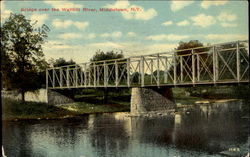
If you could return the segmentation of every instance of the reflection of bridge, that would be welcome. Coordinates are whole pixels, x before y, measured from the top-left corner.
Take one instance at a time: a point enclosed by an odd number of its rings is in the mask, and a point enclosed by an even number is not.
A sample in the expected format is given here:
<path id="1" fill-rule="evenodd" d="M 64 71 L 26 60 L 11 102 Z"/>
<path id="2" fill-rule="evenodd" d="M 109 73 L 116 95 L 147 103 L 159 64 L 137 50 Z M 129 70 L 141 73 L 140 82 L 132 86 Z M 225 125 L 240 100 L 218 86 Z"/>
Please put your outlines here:
<path id="1" fill-rule="evenodd" d="M 234 42 L 226 43 L 203 47 L 153 54 L 149 55 L 135 56 L 123 59 L 108 60 L 95 62 L 91 62 L 80 64 L 58 67 L 49 68 L 46 72 L 46 81 L 47 89 L 83 88 L 104 87 L 134 87 L 165 86 L 193 85 L 204 84 L 219 84 L 240 83 L 249 82 L 249 56 L 248 41 L 238 41 Z"/>

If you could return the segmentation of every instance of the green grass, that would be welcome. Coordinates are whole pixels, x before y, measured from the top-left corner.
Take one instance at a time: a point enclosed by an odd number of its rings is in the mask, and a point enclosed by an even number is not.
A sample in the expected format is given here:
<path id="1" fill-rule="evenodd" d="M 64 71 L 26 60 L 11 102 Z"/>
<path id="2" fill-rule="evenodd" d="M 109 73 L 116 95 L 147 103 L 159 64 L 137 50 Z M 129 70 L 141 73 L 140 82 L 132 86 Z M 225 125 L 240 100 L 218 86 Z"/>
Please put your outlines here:
<path id="1" fill-rule="evenodd" d="M 75 116 L 83 114 L 97 113 L 110 112 L 116 112 L 129 111 L 130 109 L 130 104 L 129 102 L 119 101 L 114 99 L 110 100 L 107 104 L 103 104 L 102 98 L 97 98 L 93 96 L 88 97 L 84 96 L 84 98 L 85 102 L 78 102 L 67 104 L 59 105 L 55 106 L 46 104 L 47 103 L 27 102 L 23 102 L 15 100 L 4 98 L 2 100 L 2 116 L 3 120 L 27 119 L 50 119 L 68 117 Z M 92 102 L 93 103 L 88 103 L 88 102 Z"/>
<path id="2" fill-rule="evenodd" d="M 130 106 L 129 105 L 113 104 L 104 104 L 98 105 L 94 104 L 90 104 L 83 102 L 77 102 L 73 103 L 60 105 L 61 108 L 78 113 L 78 114 L 93 113 L 111 112 L 117 112 L 128 111 L 130 110 Z"/>
<path id="3" fill-rule="evenodd" d="M 2 116 L 3 120 L 23 119 L 35 119 L 40 118 L 42 119 L 47 118 L 51 118 L 62 117 L 66 115 L 74 115 L 77 113 L 71 111 L 44 103 L 28 102 L 23 102 L 15 100 L 4 98 L 2 100 Z"/>

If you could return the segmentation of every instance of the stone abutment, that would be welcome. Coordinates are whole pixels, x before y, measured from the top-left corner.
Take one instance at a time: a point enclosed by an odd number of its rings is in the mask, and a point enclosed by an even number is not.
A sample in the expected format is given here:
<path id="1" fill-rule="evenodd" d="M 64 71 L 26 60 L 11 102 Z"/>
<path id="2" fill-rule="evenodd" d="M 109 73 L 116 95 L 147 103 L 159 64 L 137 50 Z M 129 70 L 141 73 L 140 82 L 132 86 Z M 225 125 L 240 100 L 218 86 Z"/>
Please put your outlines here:
<path id="1" fill-rule="evenodd" d="M 134 115 L 152 112 L 159 112 L 174 111 L 176 106 L 174 102 L 173 97 L 172 89 L 170 88 L 132 88 L 131 97 L 131 114 Z"/>

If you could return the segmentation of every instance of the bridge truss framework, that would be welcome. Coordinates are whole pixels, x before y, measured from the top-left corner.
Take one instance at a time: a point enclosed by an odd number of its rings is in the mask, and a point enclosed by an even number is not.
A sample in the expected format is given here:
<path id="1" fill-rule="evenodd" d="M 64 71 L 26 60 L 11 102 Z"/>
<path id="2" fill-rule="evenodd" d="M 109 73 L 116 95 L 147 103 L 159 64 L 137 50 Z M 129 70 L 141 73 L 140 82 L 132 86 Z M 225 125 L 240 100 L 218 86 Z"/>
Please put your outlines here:
<path id="1" fill-rule="evenodd" d="M 47 89 L 81 88 L 118 87 L 128 87 L 167 86 L 192 85 L 205 84 L 213 84 L 244 83 L 249 82 L 249 55 L 248 40 L 231 42 L 196 48 L 181 50 L 138 56 L 134 56 L 127 58 L 84 63 L 59 67 L 48 68 L 46 71 L 46 85 Z"/>

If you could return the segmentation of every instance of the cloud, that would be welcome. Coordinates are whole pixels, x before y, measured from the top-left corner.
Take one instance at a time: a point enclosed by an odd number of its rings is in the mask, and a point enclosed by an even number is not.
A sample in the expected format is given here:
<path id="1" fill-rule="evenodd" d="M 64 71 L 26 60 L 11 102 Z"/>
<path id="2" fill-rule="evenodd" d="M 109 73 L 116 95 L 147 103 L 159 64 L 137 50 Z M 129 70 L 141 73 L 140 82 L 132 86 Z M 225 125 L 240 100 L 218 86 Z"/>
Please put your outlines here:
<path id="1" fill-rule="evenodd" d="M 45 22 L 48 18 L 48 14 L 33 14 L 30 16 L 30 20 L 33 22 L 36 22 L 37 21 L 36 25 L 39 26 L 43 25 L 44 23 L 45 25 Z"/>
<path id="2" fill-rule="evenodd" d="M 89 44 L 89 46 L 99 48 L 104 48 L 104 49 L 108 48 L 115 49 L 119 49 L 124 48 L 124 45 L 122 43 L 108 42 L 105 42 L 101 43 L 97 43 Z"/>
<path id="3" fill-rule="evenodd" d="M 173 49 L 177 47 L 177 44 L 154 44 L 147 46 L 147 49 L 151 51 L 151 53 L 154 53 L 157 52 L 155 53 L 160 52 L 165 52 L 169 50 Z"/>
<path id="4" fill-rule="evenodd" d="M 237 18 L 238 17 L 234 14 L 232 14 L 225 12 L 221 12 L 218 17 L 218 20 L 224 22 L 231 22 L 236 20 Z"/>
<path id="5" fill-rule="evenodd" d="M 104 33 L 100 35 L 100 37 L 107 38 L 109 37 L 114 38 L 120 38 L 122 36 L 122 32 L 116 31 L 117 32 L 109 33 Z"/>
<path id="6" fill-rule="evenodd" d="M 222 25 L 220 26 L 225 27 L 237 27 L 237 23 L 230 23 L 224 22 L 220 24 Z"/>
<path id="7" fill-rule="evenodd" d="M 110 34 L 108 33 L 104 33 L 99 36 L 105 38 L 110 36 Z"/>
<path id="8" fill-rule="evenodd" d="M 125 57 L 142 55 L 168 51 L 177 47 L 177 45 L 175 44 L 149 44 L 145 45 L 144 43 L 128 42 L 99 42 L 101 43 L 97 43 L 89 44 L 88 46 L 96 50 L 100 49 L 104 51 L 117 50 L 122 50 L 124 53 Z"/>
<path id="9" fill-rule="evenodd" d="M 162 25 L 167 26 L 172 25 L 174 23 L 171 21 L 167 21 L 163 23 L 162 24 Z"/>
<path id="10" fill-rule="evenodd" d="M 212 16 L 207 15 L 203 14 L 199 14 L 199 15 L 191 17 L 192 22 L 193 20 L 193 25 L 203 27 L 203 28 L 206 27 L 210 26 L 216 23 L 216 19 Z"/>
<path id="11" fill-rule="evenodd" d="M 124 9 L 129 7 L 130 4 L 128 0 L 117 0 L 115 3 L 106 5 L 105 7 L 108 8 L 120 8 Z"/>
<path id="12" fill-rule="evenodd" d="M 205 9 L 207 9 L 211 6 L 213 5 L 216 6 L 223 5 L 227 3 L 229 1 L 225 0 L 221 1 L 215 0 L 208 0 L 210 1 L 206 0 L 203 0 L 201 4 L 201 7 Z"/>
<path id="13" fill-rule="evenodd" d="M 194 1 L 180 1 L 172 0 L 171 5 L 170 7 L 173 12 L 175 12 L 180 10 L 187 6 L 191 5 Z"/>
<path id="14" fill-rule="evenodd" d="M 128 32 L 127 35 L 129 37 L 135 37 L 136 35 L 136 33 L 134 32 Z"/>
<path id="15" fill-rule="evenodd" d="M 138 8 L 142 11 L 130 12 L 122 12 L 123 17 L 128 20 L 134 19 L 137 20 L 149 20 L 158 15 L 157 14 L 157 13 L 155 9 L 151 8 L 147 10 L 146 10 L 142 7 L 134 5 L 130 6 L 132 8 Z"/>
<path id="16" fill-rule="evenodd" d="M 84 45 L 77 45 L 67 44 L 61 41 L 49 41 L 43 45 L 43 48 L 46 60 L 48 60 L 52 58 L 56 59 L 60 57 L 62 57 L 68 60 L 72 59 L 78 63 L 85 62 L 87 62 L 93 55 L 87 48 L 86 50 Z M 81 56 L 83 55 L 85 56 L 83 57 L 78 57 Z M 88 53 L 85 52 L 86 51 L 88 51 Z M 84 54 L 82 53 L 84 52 Z"/>
<path id="17" fill-rule="evenodd" d="M 204 38 L 208 40 L 209 40 L 224 41 L 222 42 L 229 41 L 243 40 L 247 39 L 248 41 L 248 36 L 243 34 L 207 34 L 209 35 L 205 35 Z"/>
<path id="18" fill-rule="evenodd" d="M 58 35 L 58 38 L 62 39 L 66 39 L 64 40 L 69 39 L 77 39 L 82 38 L 82 35 L 78 33 L 66 33 Z"/>
<path id="19" fill-rule="evenodd" d="M 81 63 L 88 62 L 98 49 L 100 49 L 105 52 L 108 51 L 114 50 L 115 51 L 120 51 L 122 50 L 125 56 L 125 57 L 149 54 L 161 52 L 168 52 L 171 48 L 172 50 L 178 46 L 175 44 L 149 44 L 145 45 L 145 43 L 131 42 L 102 42 L 94 43 L 83 45 L 84 44 L 80 45 L 67 44 L 65 40 L 54 40 L 46 43 L 43 46 L 44 51 L 46 60 L 48 60 L 51 58 L 58 59 L 56 58 L 62 57 L 68 60 L 72 59 L 78 63 Z M 80 57 L 78 56 L 83 56 L 84 54 L 84 57 Z"/>
<path id="20" fill-rule="evenodd" d="M 89 26 L 89 22 L 82 22 L 78 21 L 66 20 L 65 21 L 58 19 L 56 19 L 52 21 L 52 25 L 56 28 L 67 28 L 71 26 L 74 26 L 78 28 L 79 29 L 84 29 L 82 30 L 87 29 L 85 28 Z"/>
<path id="21" fill-rule="evenodd" d="M 54 8 L 60 9 L 63 8 L 81 8 L 85 5 L 76 4 L 68 1 L 45 1 L 43 2 L 50 5 Z"/>
<path id="22" fill-rule="evenodd" d="M 0 9 L 1 15 L 1 22 L 2 22 L 9 17 L 11 12 L 13 11 L 6 9 L 5 4 L 5 2 L 1 1 L 1 8 L 0 6 L 1 11 Z"/>
<path id="23" fill-rule="evenodd" d="M 165 35 L 167 34 L 163 34 L 159 35 L 154 35 L 146 37 L 146 39 L 151 40 L 160 41 L 165 40 L 172 41 L 176 41 L 189 38 L 191 36 L 187 35 L 181 35 L 171 34 Z"/>
<path id="24" fill-rule="evenodd" d="M 234 22 L 237 18 L 238 17 L 234 14 L 232 14 L 225 12 L 221 12 L 218 16 L 217 18 L 220 23 L 221 26 L 224 27 L 236 27 L 237 25 L 238 24 Z"/>
<path id="25" fill-rule="evenodd" d="M 117 38 L 121 37 L 122 35 L 122 33 L 120 32 L 113 32 L 112 35 L 112 37 Z"/>
<path id="26" fill-rule="evenodd" d="M 50 48 L 54 47 L 52 48 L 56 49 L 63 49 L 70 48 L 70 46 L 66 44 L 61 42 L 62 41 L 51 40 L 53 41 L 50 41 L 46 43 L 45 42 L 45 47 Z"/>
<path id="27" fill-rule="evenodd" d="M 186 26 L 190 24 L 188 20 L 184 20 L 179 22 L 178 21 L 177 26 Z"/>
<path id="28" fill-rule="evenodd" d="M 89 24 L 89 22 L 81 22 L 77 21 L 72 24 L 74 25 L 79 29 L 85 29 Z"/>
<path id="29" fill-rule="evenodd" d="M 96 34 L 95 33 L 91 33 L 85 36 L 83 37 L 87 39 L 92 39 L 96 38 Z"/>
<path id="30" fill-rule="evenodd" d="M 146 10 L 141 6 L 136 5 L 132 5 L 126 0 L 117 0 L 115 3 L 104 6 L 104 8 L 115 8 L 124 9 L 128 9 L 128 12 L 125 11 L 121 12 L 121 13 L 123 17 L 124 18 L 128 20 L 149 20 L 157 16 L 157 13 L 155 9 L 151 8 Z M 136 8 L 140 10 L 138 11 L 130 11 L 130 8 Z"/>

